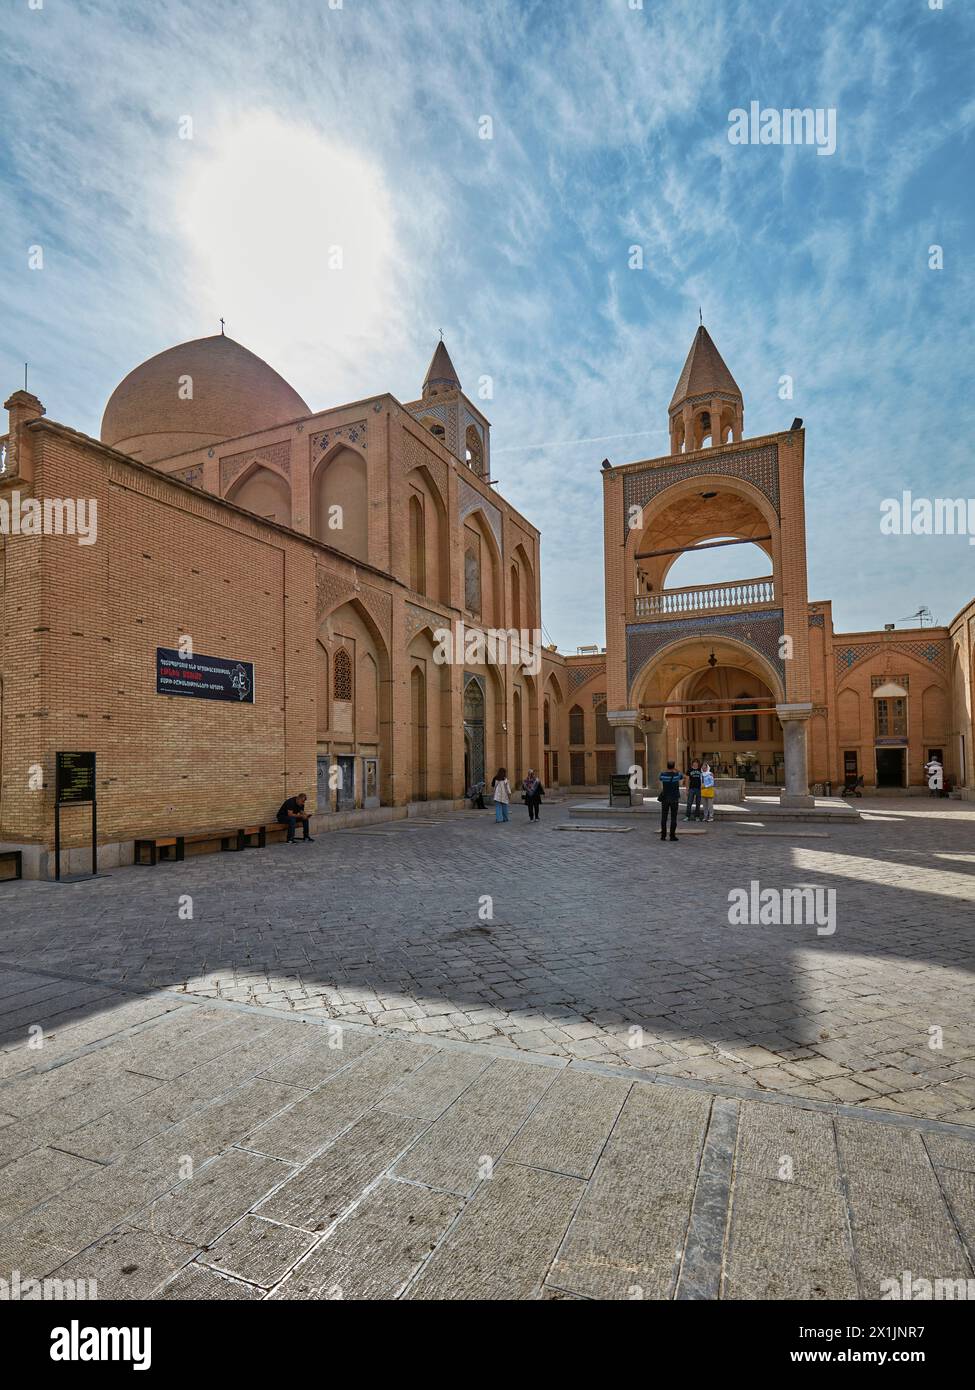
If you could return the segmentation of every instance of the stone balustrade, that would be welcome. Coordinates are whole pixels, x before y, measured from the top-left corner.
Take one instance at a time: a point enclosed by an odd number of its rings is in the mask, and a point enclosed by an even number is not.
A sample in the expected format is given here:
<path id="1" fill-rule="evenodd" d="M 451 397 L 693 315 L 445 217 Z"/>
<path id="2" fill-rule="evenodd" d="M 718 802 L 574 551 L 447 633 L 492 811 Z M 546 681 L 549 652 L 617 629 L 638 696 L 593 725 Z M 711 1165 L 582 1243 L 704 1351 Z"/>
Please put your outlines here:
<path id="1" fill-rule="evenodd" d="M 634 601 L 634 615 L 638 618 L 658 618 L 679 617 L 700 612 L 738 611 L 744 608 L 771 604 L 775 602 L 774 579 L 770 576 L 717 584 L 685 587 L 667 590 L 657 593 L 637 595 Z"/>

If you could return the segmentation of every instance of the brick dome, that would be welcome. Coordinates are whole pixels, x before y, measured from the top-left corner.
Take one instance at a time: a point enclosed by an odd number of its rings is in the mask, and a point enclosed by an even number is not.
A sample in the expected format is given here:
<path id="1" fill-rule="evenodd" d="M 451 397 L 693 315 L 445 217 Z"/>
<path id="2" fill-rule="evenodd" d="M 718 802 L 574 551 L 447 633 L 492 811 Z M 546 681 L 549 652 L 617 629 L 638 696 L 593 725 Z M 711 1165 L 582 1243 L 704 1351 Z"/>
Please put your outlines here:
<path id="1" fill-rule="evenodd" d="M 261 430 L 312 413 L 304 400 L 271 366 L 228 336 L 216 335 L 174 346 L 145 361 L 126 376 L 112 393 L 104 412 L 100 435 L 102 442 L 144 462 L 152 462 L 207 445 Z"/>

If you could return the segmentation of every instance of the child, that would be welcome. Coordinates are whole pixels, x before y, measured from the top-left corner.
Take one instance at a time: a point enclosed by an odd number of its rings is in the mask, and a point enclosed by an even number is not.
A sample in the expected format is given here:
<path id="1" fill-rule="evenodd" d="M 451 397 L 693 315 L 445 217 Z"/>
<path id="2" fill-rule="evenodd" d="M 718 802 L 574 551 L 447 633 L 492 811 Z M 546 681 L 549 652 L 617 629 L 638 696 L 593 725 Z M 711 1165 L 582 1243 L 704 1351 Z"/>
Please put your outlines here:
<path id="1" fill-rule="evenodd" d="M 705 761 L 701 769 L 701 779 L 702 785 L 701 792 L 703 809 L 704 813 L 703 818 L 705 822 L 711 822 L 713 818 L 713 812 L 715 793 L 715 779 L 709 763 Z"/>

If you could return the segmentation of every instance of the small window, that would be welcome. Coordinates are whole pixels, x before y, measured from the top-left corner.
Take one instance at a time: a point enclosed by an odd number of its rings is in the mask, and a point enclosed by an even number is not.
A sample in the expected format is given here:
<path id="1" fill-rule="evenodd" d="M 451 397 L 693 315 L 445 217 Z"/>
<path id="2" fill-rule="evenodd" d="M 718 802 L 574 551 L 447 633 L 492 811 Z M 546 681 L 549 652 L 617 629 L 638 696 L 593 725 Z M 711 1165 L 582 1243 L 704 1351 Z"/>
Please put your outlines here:
<path id="1" fill-rule="evenodd" d="M 346 649 L 340 648 L 335 655 L 333 671 L 333 698 L 338 701 L 351 701 L 353 697 L 352 666 L 350 655 Z"/>
<path id="2" fill-rule="evenodd" d="M 605 702 L 601 702 L 595 708 L 596 743 L 600 745 L 612 744 L 616 741 L 614 731 L 607 718 L 607 707 Z"/>
<path id="3" fill-rule="evenodd" d="M 581 745 L 585 743 L 584 722 L 584 714 L 582 709 L 577 705 L 572 707 L 569 714 L 569 743 L 575 745 Z"/>
<path id="4" fill-rule="evenodd" d="M 883 697 L 874 699 L 876 737 L 904 737 L 907 733 L 906 699 L 902 697 L 888 698 Z"/>

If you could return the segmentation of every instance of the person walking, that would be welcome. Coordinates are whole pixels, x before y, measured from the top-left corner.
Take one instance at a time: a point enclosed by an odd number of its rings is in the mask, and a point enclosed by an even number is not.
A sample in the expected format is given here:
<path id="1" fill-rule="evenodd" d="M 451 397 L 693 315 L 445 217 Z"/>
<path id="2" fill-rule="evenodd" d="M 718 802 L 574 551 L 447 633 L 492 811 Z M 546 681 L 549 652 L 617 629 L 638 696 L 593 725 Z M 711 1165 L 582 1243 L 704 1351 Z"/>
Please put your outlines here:
<path id="1" fill-rule="evenodd" d="M 661 791 L 658 798 L 661 804 L 661 830 L 660 837 L 662 841 L 667 839 L 667 822 L 669 816 L 670 826 L 670 841 L 677 841 L 676 827 L 680 790 L 683 779 L 682 774 L 676 770 L 674 761 L 669 759 L 666 771 L 660 773 Z"/>
<path id="2" fill-rule="evenodd" d="M 544 794 L 544 789 L 540 780 L 533 770 L 529 769 L 528 773 L 523 783 L 523 797 L 527 805 L 529 814 L 529 820 L 539 821 L 540 817 L 540 805 L 541 799 Z"/>
<path id="3" fill-rule="evenodd" d="M 705 823 L 713 821 L 713 813 L 715 794 L 715 776 L 706 760 L 701 766 L 701 791 L 703 811 L 703 818 Z"/>
<path id="4" fill-rule="evenodd" d="M 700 761 L 693 759 L 688 776 L 688 785 L 686 803 L 685 819 L 689 821 L 694 818 L 702 819 L 702 782 Z"/>
<path id="5" fill-rule="evenodd" d="M 496 817 L 496 823 L 507 823 L 509 819 L 508 808 L 511 794 L 511 790 L 507 775 L 506 768 L 500 767 L 492 781 L 494 791 L 493 795 Z"/>

